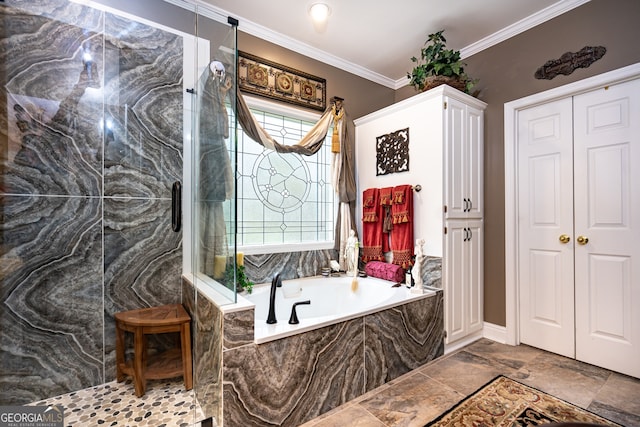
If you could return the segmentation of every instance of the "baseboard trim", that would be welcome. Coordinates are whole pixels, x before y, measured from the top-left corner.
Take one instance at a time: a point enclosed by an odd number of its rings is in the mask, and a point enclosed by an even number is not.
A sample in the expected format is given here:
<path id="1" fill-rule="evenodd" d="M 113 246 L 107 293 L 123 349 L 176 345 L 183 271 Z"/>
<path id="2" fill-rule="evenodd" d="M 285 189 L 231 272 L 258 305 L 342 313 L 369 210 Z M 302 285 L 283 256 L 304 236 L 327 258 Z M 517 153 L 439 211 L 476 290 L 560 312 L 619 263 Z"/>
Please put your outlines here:
<path id="1" fill-rule="evenodd" d="M 481 330 L 449 344 L 445 344 L 444 353 L 445 355 L 456 351 L 474 342 L 483 337 L 483 331 Z"/>
<path id="2" fill-rule="evenodd" d="M 497 325 L 486 322 L 484 322 L 483 329 L 483 337 L 502 344 L 507 344 L 507 328 L 504 326 Z"/>

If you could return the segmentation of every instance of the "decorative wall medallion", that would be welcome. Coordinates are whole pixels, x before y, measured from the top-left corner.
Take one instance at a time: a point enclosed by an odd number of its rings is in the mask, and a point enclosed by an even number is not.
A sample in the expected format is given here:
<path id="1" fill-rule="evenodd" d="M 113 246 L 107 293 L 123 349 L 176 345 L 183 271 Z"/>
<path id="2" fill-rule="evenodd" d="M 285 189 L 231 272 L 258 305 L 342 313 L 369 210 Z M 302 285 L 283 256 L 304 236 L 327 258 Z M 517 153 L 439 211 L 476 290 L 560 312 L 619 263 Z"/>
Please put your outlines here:
<path id="1" fill-rule="evenodd" d="M 268 72 L 267 68 L 254 64 L 249 64 L 247 72 L 247 78 L 250 83 L 262 87 L 268 87 Z"/>
<path id="2" fill-rule="evenodd" d="M 376 138 L 376 155 L 377 163 L 376 176 L 393 173 L 409 171 L 409 128 L 405 128 Z"/>
<path id="3" fill-rule="evenodd" d="M 293 88 L 294 86 L 292 77 L 284 73 L 276 73 L 276 80 L 275 78 L 276 86 L 276 90 L 282 93 L 287 94 L 293 94 Z"/>
<path id="4" fill-rule="evenodd" d="M 300 83 L 301 86 L 301 90 L 300 94 L 303 99 L 310 100 L 314 100 L 316 97 L 316 88 L 313 84 L 308 81 L 304 81 Z"/>
<path id="5" fill-rule="evenodd" d="M 326 107 L 326 80 L 322 78 L 272 62 L 256 56 L 240 51 L 238 65 L 238 78 L 240 91 L 304 107 L 311 108 L 315 110 L 324 111 Z"/>
<path id="6" fill-rule="evenodd" d="M 547 61 L 544 65 L 537 69 L 534 75 L 535 79 L 544 79 L 551 80 L 560 74 L 569 75 L 578 68 L 586 68 L 604 56 L 606 52 L 606 48 L 602 46 L 586 46 L 577 52 L 566 52 L 558 59 L 551 60 Z"/>

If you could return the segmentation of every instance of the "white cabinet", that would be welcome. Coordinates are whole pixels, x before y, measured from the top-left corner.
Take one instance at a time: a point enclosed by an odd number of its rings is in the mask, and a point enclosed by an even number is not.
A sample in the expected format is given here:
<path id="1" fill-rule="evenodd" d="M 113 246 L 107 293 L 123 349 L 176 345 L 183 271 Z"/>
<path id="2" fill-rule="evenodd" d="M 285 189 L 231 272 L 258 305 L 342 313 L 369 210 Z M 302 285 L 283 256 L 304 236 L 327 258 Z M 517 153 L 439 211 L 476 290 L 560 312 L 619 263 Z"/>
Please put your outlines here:
<path id="1" fill-rule="evenodd" d="M 483 126 L 485 103 L 448 86 L 442 85 L 355 120 L 356 130 L 356 167 L 359 193 L 368 188 L 381 188 L 403 184 L 420 185 L 423 189 L 414 195 L 414 237 L 425 239 L 424 251 L 427 256 L 443 257 L 442 285 L 444 290 L 446 342 L 458 344 L 476 337 L 483 325 L 482 269 L 483 159 Z M 409 170 L 401 173 L 378 175 L 376 165 L 376 141 L 378 137 L 405 128 L 409 128 Z M 362 200 L 358 198 L 356 212 L 362 212 Z"/>
<path id="2" fill-rule="evenodd" d="M 444 231 L 443 286 L 445 290 L 445 316 L 446 344 L 457 343 L 463 344 L 479 336 L 483 326 L 483 126 L 485 105 L 472 98 L 445 96 L 443 104 L 445 110 L 444 165 L 443 205 L 444 219 Z"/>

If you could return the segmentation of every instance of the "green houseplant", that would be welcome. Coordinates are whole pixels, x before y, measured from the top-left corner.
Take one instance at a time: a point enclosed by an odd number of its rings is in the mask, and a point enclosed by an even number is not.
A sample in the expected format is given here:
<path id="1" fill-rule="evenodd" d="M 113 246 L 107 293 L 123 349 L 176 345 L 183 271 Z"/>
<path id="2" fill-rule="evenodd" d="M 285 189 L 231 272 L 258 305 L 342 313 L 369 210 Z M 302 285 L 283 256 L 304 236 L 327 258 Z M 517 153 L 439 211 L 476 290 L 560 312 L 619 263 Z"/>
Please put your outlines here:
<path id="1" fill-rule="evenodd" d="M 421 50 L 420 58 L 413 56 L 410 60 L 416 64 L 412 71 L 407 73 L 407 77 L 410 81 L 410 85 L 414 86 L 416 90 L 421 91 L 430 89 L 441 84 L 447 84 L 468 94 L 476 82 L 468 77 L 464 70 L 466 64 L 461 61 L 460 56 L 460 52 L 449 49 L 446 49 L 446 40 L 443 35 L 444 29 L 435 33 L 429 34 L 424 46 Z"/>
<path id="2" fill-rule="evenodd" d="M 235 272 L 236 287 L 239 292 L 244 291 L 251 295 L 253 289 L 254 283 L 247 278 L 244 265 L 236 265 Z M 228 263 L 225 272 L 224 282 L 226 286 L 232 289 L 234 280 L 234 263 Z"/>

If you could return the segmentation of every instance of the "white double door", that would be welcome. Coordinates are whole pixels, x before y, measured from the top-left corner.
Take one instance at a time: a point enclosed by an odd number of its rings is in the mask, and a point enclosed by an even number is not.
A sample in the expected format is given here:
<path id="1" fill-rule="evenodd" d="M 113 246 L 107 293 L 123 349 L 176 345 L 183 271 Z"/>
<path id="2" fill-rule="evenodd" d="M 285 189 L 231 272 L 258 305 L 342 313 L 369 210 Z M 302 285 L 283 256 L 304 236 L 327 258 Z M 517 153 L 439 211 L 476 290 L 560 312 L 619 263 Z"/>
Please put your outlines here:
<path id="1" fill-rule="evenodd" d="M 518 115 L 518 256 L 520 342 L 640 378 L 640 80 L 635 80 L 523 110 Z"/>

